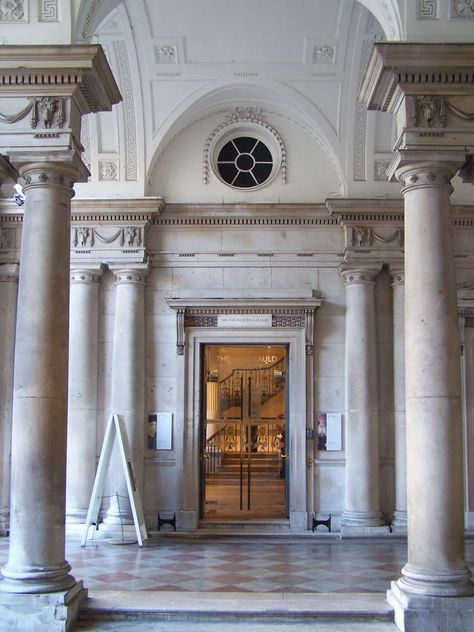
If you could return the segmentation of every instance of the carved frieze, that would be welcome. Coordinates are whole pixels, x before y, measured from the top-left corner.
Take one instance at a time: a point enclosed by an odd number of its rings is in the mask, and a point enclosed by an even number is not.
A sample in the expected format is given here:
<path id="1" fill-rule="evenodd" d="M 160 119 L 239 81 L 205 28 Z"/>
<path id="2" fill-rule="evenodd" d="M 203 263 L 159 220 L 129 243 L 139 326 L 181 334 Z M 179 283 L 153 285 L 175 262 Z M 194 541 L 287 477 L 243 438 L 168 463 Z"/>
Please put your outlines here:
<path id="1" fill-rule="evenodd" d="M 133 226 L 120 227 L 111 234 L 103 234 L 96 228 L 84 226 L 78 226 L 73 229 L 73 248 L 92 248 L 99 242 L 109 245 L 116 243 L 122 248 L 141 247 L 143 243 L 141 227 Z"/>
<path id="2" fill-rule="evenodd" d="M 403 248 L 404 242 L 404 232 L 402 227 L 380 227 L 376 229 L 369 226 L 362 225 L 360 226 L 346 226 L 346 248 L 361 248 L 366 249 L 376 248 L 378 249 L 391 246 L 391 248 L 395 247 L 398 250 Z"/>
<path id="3" fill-rule="evenodd" d="M 452 7 L 451 14 L 452 18 L 457 19 L 474 19 L 474 0 L 452 0 Z"/>
<path id="4" fill-rule="evenodd" d="M 23 0 L 0 0 L 0 22 L 14 23 L 17 22 L 27 22 L 27 3 Z"/>
<path id="5" fill-rule="evenodd" d="M 411 115 L 412 123 L 414 127 L 438 127 L 445 128 L 447 124 L 447 105 L 445 99 L 441 97 L 429 96 L 418 96 L 410 98 L 412 110 Z"/>

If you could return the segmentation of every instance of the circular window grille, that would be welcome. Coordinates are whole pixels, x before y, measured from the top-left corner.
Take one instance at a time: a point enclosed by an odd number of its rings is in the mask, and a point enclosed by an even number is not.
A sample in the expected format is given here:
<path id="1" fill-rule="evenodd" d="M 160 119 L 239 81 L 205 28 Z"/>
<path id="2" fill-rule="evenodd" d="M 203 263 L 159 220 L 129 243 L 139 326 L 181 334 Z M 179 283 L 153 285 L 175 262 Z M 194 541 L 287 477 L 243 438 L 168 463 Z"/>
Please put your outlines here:
<path id="1" fill-rule="evenodd" d="M 284 146 L 279 136 L 273 128 L 262 122 L 241 120 L 223 124 L 210 135 L 204 149 L 204 183 L 208 183 L 208 170 L 209 166 L 220 181 L 233 188 L 244 190 L 255 189 L 266 186 L 281 170 L 282 180 L 286 185 L 286 160 Z"/>
<path id="2" fill-rule="evenodd" d="M 274 163 L 272 154 L 266 145 L 260 139 L 249 136 L 239 136 L 228 141 L 218 153 L 216 164 L 218 174 L 225 183 L 238 188 L 252 188 L 264 184 L 271 175 Z"/>

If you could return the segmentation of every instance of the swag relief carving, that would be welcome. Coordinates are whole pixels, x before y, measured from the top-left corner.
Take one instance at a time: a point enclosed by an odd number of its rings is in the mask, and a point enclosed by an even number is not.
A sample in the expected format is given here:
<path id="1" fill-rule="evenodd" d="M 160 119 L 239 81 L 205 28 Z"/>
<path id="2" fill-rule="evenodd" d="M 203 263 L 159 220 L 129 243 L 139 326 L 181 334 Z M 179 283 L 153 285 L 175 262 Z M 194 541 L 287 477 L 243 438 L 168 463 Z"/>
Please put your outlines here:
<path id="1" fill-rule="evenodd" d="M 376 241 L 386 245 L 395 242 L 398 247 L 402 248 L 404 243 L 404 232 L 402 228 L 397 228 L 394 232 L 387 235 L 386 236 L 378 232 L 374 228 L 364 226 L 360 227 L 350 227 L 350 231 L 351 239 L 350 243 L 353 248 L 365 248 L 372 247 Z"/>

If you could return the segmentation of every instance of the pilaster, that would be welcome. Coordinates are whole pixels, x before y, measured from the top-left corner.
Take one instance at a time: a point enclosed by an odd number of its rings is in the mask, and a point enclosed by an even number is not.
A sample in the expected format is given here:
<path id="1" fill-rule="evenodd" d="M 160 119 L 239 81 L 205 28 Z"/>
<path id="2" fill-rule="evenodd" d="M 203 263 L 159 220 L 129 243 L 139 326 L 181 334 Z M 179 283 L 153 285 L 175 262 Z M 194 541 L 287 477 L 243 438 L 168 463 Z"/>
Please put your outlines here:
<path id="1" fill-rule="evenodd" d="M 405 402 L 405 316 L 404 312 L 405 302 L 405 283 L 404 266 L 394 265 L 389 267 L 392 279 L 393 297 L 393 362 L 394 420 L 395 452 L 395 509 L 392 520 L 392 527 L 399 533 L 406 533 L 407 527 L 406 463 L 406 425 Z"/>
<path id="2" fill-rule="evenodd" d="M 69 357 L 68 420 L 67 487 L 66 500 L 66 513 L 68 522 L 85 522 L 96 471 L 97 437 L 97 411 L 98 351 L 98 331 L 99 319 L 98 310 L 99 286 L 102 274 L 101 268 L 78 268 L 74 265 L 70 274 L 70 324 Z"/>
<path id="3" fill-rule="evenodd" d="M 133 472 L 136 486 L 142 497 L 143 491 L 143 472 L 145 424 L 145 282 L 148 271 L 148 264 L 138 264 L 125 267 L 110 267 L 116 278 L 115 320 L 114 325 L 112 373 L 111 414 L 118 414 L 123 417 L 132 459 Z M 115 524 L 132 520 L 127 490 L 121 467 L 118 463 L 118 455 L 115 449 L 113 457 L 113 463 L 109 471 L 110 495 L 118 494 L 118 502 L 116 496 L 112 497 L 106 520 L 107 524 Z"/>
<path id="4" fill-rule="evenodd" d="M 0 378 L 0 535 L 8 535 L 9 525 L 10 497 L 10 464 L 11 442 L 12 405 L 13 391 L 13 368 L 18 280 L 18 264 L 5 264 L 0 266 L 0 347 L 1 351 Z"/>
<path id="5" fill-rule="evenodd" d="M 346 289 L 345 397 L 346 401 L 345 430 L 346 474 L 346 484 L 345 507 L 342 518 L 342 535 L 368 535 L 377 531 L 384 525 L 380 510 L 379 485 L 379 425 L 375 325 L 375 303 L 374 292 L 375 278 L 381 269 L 381 265 L 344 265 L 341 270 Z"/>

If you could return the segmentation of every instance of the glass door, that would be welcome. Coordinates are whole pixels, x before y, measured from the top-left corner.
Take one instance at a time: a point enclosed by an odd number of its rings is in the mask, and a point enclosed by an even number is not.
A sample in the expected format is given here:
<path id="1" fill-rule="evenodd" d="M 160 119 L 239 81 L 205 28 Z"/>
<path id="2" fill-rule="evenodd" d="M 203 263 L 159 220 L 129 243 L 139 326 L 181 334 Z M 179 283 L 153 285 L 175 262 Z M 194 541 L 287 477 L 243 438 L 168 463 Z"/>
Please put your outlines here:
<path id="1" fill-rule="evenodd" d="M 288 474 L 286 406 L 286 346 L 241 346 L 205 345 L 204 351 L 203 398 L 203 411 L 201 429 L 201 496 L 202 500 L 201 517 L 207 520 L 270 519 L 282 519 L 287 517 L 287 504 L 286 493 Z"/>

